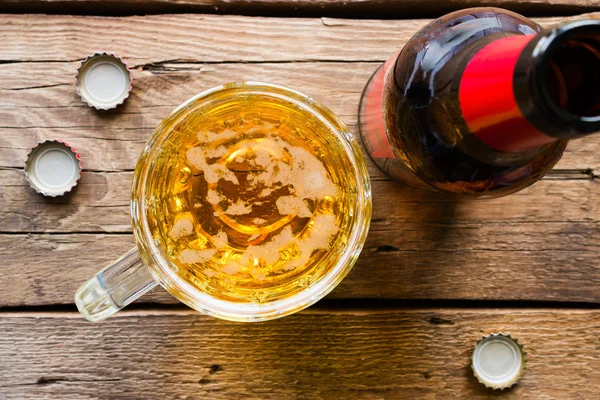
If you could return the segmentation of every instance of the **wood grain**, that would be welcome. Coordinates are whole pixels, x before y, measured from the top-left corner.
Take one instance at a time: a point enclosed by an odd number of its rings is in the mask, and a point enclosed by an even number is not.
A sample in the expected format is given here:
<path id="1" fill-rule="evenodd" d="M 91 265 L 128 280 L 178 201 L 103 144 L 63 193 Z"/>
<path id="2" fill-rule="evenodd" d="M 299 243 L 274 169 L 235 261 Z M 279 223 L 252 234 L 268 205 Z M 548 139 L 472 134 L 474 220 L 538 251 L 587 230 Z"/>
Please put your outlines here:
<path id="1" fill-rule="evenodd" d="M 387 180 L 372 180 L 373 196 L 373 206 L 372 231 L 401 230 L 409 223 L 417 224 L 468 225 L 481 229 L 485 224 L 498 223 L 527 226 L 534 233 L 536 224 L 551 222 L 570 224 L 574 226 L 579 223 L 599 224 L 600 220 L 600 200 L 598 196 L 598 183 L 596 179 L 559 179 L 561 175 L 555 175 L 538 182 L 529 188 L 513 195 L 493 200 L 473 202 L 456 200 L 431 192 L 415 189 Z M 109 173 L 84 172 L 77 188 L 66 197 L 48 198 L 41 196 L 28 186 L 21 170 L 5 169 L 0 171 L 3 184 L 0 188 L 0 195 L 3 201 L 3 211 L 0 215 L 0 224 L 4 232 L 53 232 L 58 233 L 81 232 L 101 233 L 106 232 L 131 232 L 129 213 L 130 189 L 132 172 Z"/>
<path id="2" fill-rule="evenodd" d="M 598 291 L 600 276 L 597 265 L 598 243 L 597 227 L 581 224 L 548 223 L 540 225 L 535 233 L 523 233 L 525 229 L 514 225 L 487 224 L 485 229 L 455 226 L 407 224 L 407 230 L 397 231 L 371 232 L 361 256 L 351 272 L 329 298 L 427 299 L 514 300 L 575 302 L 599 303 L 600 297 Z M 15 235 L 0 235 L 1 274 L 0 279 L 0 307 L 55 305 L 73 303 L 73 296 L 78 287 L 103 267 L 134 246 L 133 236 L 97 234 L 19 234 Z M 143 303 L 177 303 L 174 299 L 160 288 L 137 301 Z M 443 239 L 434 235 L 445 231 Z"/>
<path id="3" fill-rule="evenodd" d="M 345 120 L 356 135 L 356 110 L 363 86 L 374 69 L 408 39 L 426 20 L 370 21 L 315 19 L 287 19 L 216 16 L 167 16 L 110 18 L 4 15 L 0 19 L 5 21 L 0 48 L 0 104 L 0 167 L 22 168 L 28 150 L 40 140 L 59 137 L 74 145 L 82 154 L 85 168 L 97 171 L 113 171 L 132 170 L 141 149 L 156 125 L 176 106 L 194 94 L 227 81 L 262 80 L 298 88 L 326 104 Z M 79 63 L 67 60 L 81 58 L 98 48 L 111 49 L 125 56 L 134 69 L 134 91 L 124 107 L 114 112 L 102 113 L 86 107 L 75 94 L 72 81 Z M 593 172 L 598 167 L 600 138 L 588 138 L 572 143 L 558 168 Z M 547 25 L 564 20 L 559 17 L 539 20 Z M 369 162 L 371 176 L 382 177 L 379 171 Z M 360 62 L 365 58 L 373 58 L 373 62 Z M 353 41 L 353 45 L 342 44 L 345 40 Z M 107 32 L 98 36 L 94 31 Z M 289 42 L 301 44 L 289 47 Z M 158 31 L 162 40 L 156 40 Z"/>
<path id="4" fill-rule="evenodd" d="M 528 15 L 565 15 L 590 11 L 597 11 L 600 7 L 600 2 L 595 0 L 446 0 L 442 2 L 433 0 L 219 0 L 4 0 L 0 5 L 0 12 L 13 12 L 112 15 L 124 15 L 170 13 L 208 13 L 274 16 L 324 16 L 370 18 L 406 18 L 418 16 L 434 17 L 463 8 L 486 6 L 503 7 Z"/>
<path id="5" fill-rule="evenodd" d="M 394 54 L 420 28 L 430 21 L 421 19 L 397 20 L 364 20 L 317 18 L 277 18 L 207 15 L 167 15 L 137 16 L 121 18 L 74 16 L 19 15 L 0 14 L 0 21 L 3 27 L 0 45 L 0 61 L 5 63 L 76 61 L 100 49 L 116 52 L 127 59 L 134 66 L 148 66 L 158 63 L 173 62 L 250 62 L 259 63 L 272 61 L 281 62 L 333 61 L 339 62 L 383 61 Z M 600 13 L 591 13 L 584 16 L 544 18 L 535 20 L 546 27 L 571 18 L 600 18 Z"/>
<path id="6" fill-rule="evenodd" d="M 243 398 L 272 399 L 302 398 L 311 399 L 384 399 L 407 398 L 432 399 L 445 398 L 482 399 L 499 396 L 505 399 L 594 399 L 600 384 L 600 312 L 596 310 L 441 309 L 411 310 L 394 309 L 369 312 L 354 309 L 328 310 L 314 309 L 280 320 L 257 324 L 224 323 L 189 311 L 151 312 L 125 312 L 98 325 L 91 324 L 73 313 L 0 314 L 0 393 L 7 399 L 79 400 L 84 399 L 220 399 Z M 474 379 L 470 366 L 471 351 L 476 339 L 492 331 L 509 331 L 525 345 L 528 352 L 526 369 L 519 384 L 509 391 L 500 393 L 487 390 Z"/>
<path id="7" fill-rule="evenodd" d="M 600 243 L 600 215 L 597 180 L 564 180 L 554 176 L 512 196 L 485 202 L 460 202 L 386 181 L 373 181 L 374 204 L 371 228 L 365 248 L 352 272 L 331 296 L 339 298 L 394 298 L 526 300 L 545 300 L 599 302 L 600 269 L 596 263 Z M 3 184 L 0 188 L 0 198 L 4 200 L 0 224 L 6 232 L 0 238 L 0 266 L 4 272 L 0 277 L 0 306 L 64 304 L 72 302 L 72 296 L 77 287 L 102 267 L 133 246 L 129 213 L 129 189 L 132 173 L 85 173 L 77 190 L 67 198 L 45 199 L 26 186 L 20 170 L 0 170 Z M 142 301 L 172 302 L 171 298 L 159 293 Z M 120 235 L 105 235 L 108 231 Z"/>
<path id="8" fill-rule="evenodd" d="M 167 63 L 137 68 L 133 73 L 135 87 L 125 106 L 113 113 L 100 113 L 86 106 L 77 96 L 73 87 L 73 78 L 79 63 L 63 63 L 36 62 L 28 63 L 0 64 L 0 167 L 22 167 L 28 151 L 39 141 L 54 138 L 61 138 L 75 146 L 82 155 L 84 168 L 99 171 L 113 171 L 132 170 L 143 147 L 157 125 L 178 105 L 194 94 L 229 81 L 260 80 L 296 88 L 324 103 L 343 119 L 358 139 L 357 116 L 358 104 L 363 87 L 371 74 L 378 66 L 380 62 L 338 63 L 327 62 L 243 64 L 229 63 L 221 64 Z M 572 141 L 557 169 L 597 170 L 600 165 L 600 138 L 592 136 L 581 140 Z M 377 168 L 367 159 L 371 177 L 384 177 Z"/>
<path id="9" fill-rule="evenodd" d="M 361 89 L 373 70 L 424 24 L 424 20 L 384 21 L 181 15 L 105 18 L 73 16 L 0 15 L 0 208 L 0 307 L 71 305 L 75 289 L 101 267 L 134 245 L 129 220 L 129 188 L 137 155 L 159 121 L 179 103 L 201 90 L 232 80 L 266 80 L 300 89 L 330 106 L 356 132 L 356 108 Z M 402 309 L 376 302 L 380 309 L 354 307 L 359 301 L 322 303 L 300 314 L 262 324 L 236 324 L 216 320 L 176 307 L 125 311 L 99 325 L 90 324 L 73 312 L 0 312 L 0 399 L 85 399 L 316 398 L 458 398 L 481 399 L 497 395 L 512 399 L 595 398 L 600 384 L 600 311 L 592 309 Z M 600 137 L 573 142 L 556 170 L 538 184 L 513 196 L 483 203 L 463 203 L 394 184 L 369 164 L 373 181 L 374 213 L 370 235 L 356 267 L 329 298 L 345 299 L 532 300 L 598 303 L 600 227 L 598 184 Z M 160 12 L 162 6 L 184 11 L 222 7 L 218 12 L 250 13 L 268 5 L 273 13 L 304 15 L 368 15 L 403 16 L 413 13 L 441 14 L 454 7 L 483 4 L 485 0 L 419 1 L 309 1 L 179 0 L 168 5 L 162 0 L 29 0 L 18 2 L 10 0 L 0 3 L 0 10 L 76 12 L 78 7 L 110 13 Z M 120 52 L 134 68 L 135 89 L 126 105 L 114 113 L 98 113 L 84 106 L 74 93 L 71 80 L 80 59 L 98 48 Z M 33 192 L 24 182 L 22 168 L 27 150 L 39 140 L 53 137 L 63 138 L 79 148 L 86 169 L 78 189 L 66 198 L 46 199 Z M 510 331 L 527 346 L 530 358 L 521 384 L 506 393 L 489 392 L 474 380 L 468 364 L 474 339 L 491 331 Z M 494 3 L 539 14 L 596 10 L 599 1 L 540 0 L 535 2 L 501 0 Z M 143 299 L 147 303 L 176 303 L 165 291 L 157 289 Z M 546 26 L 565 18 L 540 19 Z"/>
<path id="10" fill-rule="evenodd" d="M 362 87 L 379 62 L 346 62 L 310 61 L 304 50 L 299 52 L 303 62 L 257 61 L 244 55 L 252 64 L 230 61 L 211 64 L 186 59 L 187 45 L 182 41 L 173 62 L 158 58 L 144 60 L 134 68 L 135 90 L 125 107 L 113 113 L 99 113 L 83 105 L 74 92 L 71 80 L 79 62 L 46 59 L 0 64 L 0 118 L 3 134 L 0 138 L 0 193 L 5 210 L 0 217 L 6 274 L 1 287 L 19 286 L 22 290 L 5 290 L 0 298 L 1 306 L 71 304 L 73 291 L 96 270 L 133 245 L 131 236 L 101 234 L 131 232 L 129 217 L 129 190 L 133 168 L 143 145 L 160 119 L 192 94 L 230 80 L 265 80 L 298 88 L 330 106 L 356 132 L 356 109 Z M 491 202 L 477 203 L 457 202 L 388 182 L 369 161 L 374 193 L 374 215 L 368 244 L 352 274 L 332 294 L 332 298 L 395 298 L 598 301 L 597 286 L 600 274 L 595 262 L 598 246 L 599 215 L 596 176 L 600 158 L 600 137 L 572 142 L 559 166 L 547 179 L 516 195 Z M 50 200 L 41 197 L 26 186 L 20 169 L 28 149 L 38 141 L 57 136 L 73 144 L 82 155 L 86 171 L 77 190 L 69 197 Z M 110 27 L 128 20 L 134 27 L 138 19 L 115 19 L 50 17 L 56 22 L 46 27 L 57 34 L 80 29 L 75 21 Z M 373 36 L 378 28 L 399 28 L 398 22 L 327 21 L 321 34 L 327 36 L 335 27 L 353 27 Z M 166 38 L 179 35 L 176 25 L 183 16 L 158 18 L 142 17 L 140 21 L 160 21 L 169 26 Z M 143 300 L 149 302 L 174 302 L 159 289 Z M 20 57 L 27 57 L 29 42 L 18 37 Z M 413 31 L 402 30 L 393 48 L 405 41 Z M 234 36 L 226 47 L 230 49 L 242 46 Z M 212 30 L 214 21 L 224 25 L 222 17 L 208 17 Z M 113 39 L 93 37 L 96 45 Z M 265 19 L 226 17 L 251 22 Z M 303 33 L 318 41 L 313 30 Z M 274 36 L 291 34 L 282 28 Z M 360 50 L 352 49 L 357 61 Z M 411 21 L 415 27 L 424 21 Z"/>
<path id="11" fill-rule="evenodd" d="M 71 304 L 74 290 L 97 270 L 133 245 L 129 215 L 129 190 L 136 159 L 155 126 L 172 109 L 193 94 L 229 80 L 265 80 L 298 88 L 328 105 L 356 132 L 356 109 L 362 87 L 379 62 L 404 42 L 424 21 L 379 21 L 280 19 L 207 16 L 170 16 L 119 18 L 2 16 L 7 23 L 0 42 L 0 58 L 13 54 L 16 59 L 0 65 L 0 177 L 2 265 L 5 274 L 0 279 L 0 306 Z M 557 169 L 548 178 L 514 196 L 483 203 L 459 202 L 391 183 L 368 161 L 373 184 L 374 213 L 369 240 L 356 268 L 331 296 L 336 298 L 548 300 L 598 302 L 597 286 L 600 278 L 596 260 L 600 222 L 597 171 L 600 160 L 600 137 L 573 141 Z M 135 88 L 124 108 L 111 113 L 99 113 L 85 106 L 75 95 L 71 80 L 79 63 L 68 59 L 82 57 L 88 44 L 97 48 L 113 47 L 123 50 L 134 67 Z M 86 170 L 76 191 L 65 198 L 45 199 L 27 186 L 21 170 L 28 149 L 38 141 L 55 137 L 68 141 L 80 151 Z M 268 40 L 268 48 L 245 53 L 233 50 L 249 48 L 234 30 L 241 30 L 253 38 L 259 22 L 266 26 L 257 40 Z M 157 290 L 146 302 L 173 302 L 167 294 Z M 350 33 L 359 44 L 355 46 L 333 46 Z M 298 46 L 292 54 L 288 43 L 296 37 L 315 46 Z M 125 28 L 126 42 L 110 32 Z M 360 61 L 364 54 L 376 54 L 375 61 Z M 91 34 L 91 27 L 108 32 L 104 35 Z M 213 58 L 214 63 L 197 62 L 207 55 Z M 164 41 L 148 40 L 159 32 Z M 561 19 L 544 19 L 547 25 Z M 183 30 L 193 41 L 182 39 Z M 219 48 L 213 44 L 220 36 Z"/>

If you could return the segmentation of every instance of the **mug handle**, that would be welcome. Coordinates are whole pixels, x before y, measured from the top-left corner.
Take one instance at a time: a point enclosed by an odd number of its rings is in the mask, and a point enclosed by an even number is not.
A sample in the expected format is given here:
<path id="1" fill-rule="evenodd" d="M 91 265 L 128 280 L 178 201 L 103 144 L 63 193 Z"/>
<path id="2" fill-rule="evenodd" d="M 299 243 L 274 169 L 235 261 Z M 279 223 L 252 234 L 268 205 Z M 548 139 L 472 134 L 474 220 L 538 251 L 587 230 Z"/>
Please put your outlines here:
<path id="1" fill-rule="evenodd" d="M 78 289 L 75 295 L 75 303 L 80 313 L 88 320 L 92 322 L 98 322 L 114 314 L 135 300 L 155 287 L 157 283 L 147 266 L 141 260 L 137 247 L 134 247 L 120 258 L 103 269 L 95 276 Z"/>

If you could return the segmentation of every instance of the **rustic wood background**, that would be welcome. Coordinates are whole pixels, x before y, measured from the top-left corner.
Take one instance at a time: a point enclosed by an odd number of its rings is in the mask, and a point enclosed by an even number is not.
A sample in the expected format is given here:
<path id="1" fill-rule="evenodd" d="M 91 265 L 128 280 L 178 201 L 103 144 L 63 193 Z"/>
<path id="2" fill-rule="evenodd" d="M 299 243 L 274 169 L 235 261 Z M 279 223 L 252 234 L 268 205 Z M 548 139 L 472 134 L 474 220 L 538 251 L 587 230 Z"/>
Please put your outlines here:
<path id="1" fill-rule="evenodd" d="M 600 1 L 571 0 L 370 0 L 229 0 L 3 0 L 0 7 L 0 73 L 0 399 L 117 399 L 292 398 L 342 399 L 451 398 L 597 399 L 600 382 L 600 185 L 600 136 L 572 142 L 557 168 L 537 184 L 513 196 L 486 202 L 458 202 L 392 183 L 370 163 L 374 200 L 373 220 L 366 247 L 350 275 L 331 295 L 305 312 L 276 321 L 257 324 L 228 323 L 193 313 L 159 288 L 105 323 L 94 325 L 80 318 L 73 304 L 73 292 L 96 271 L 134 245 L 129 218 L 129 190 L 136 159 L 158 122 L 180 103 L 200 91 L 233 80 L 261 80 L 293 87 L 328 105 L 356 132 L 356 112 L 360 93 L 370 74 L 433 16 L 468 6 L 494 5 L 507 7 L 533 17 L 546 26 L 589 12 L 586 17 L 600 19 Z M 125 106 L 113 112 L 97 112 L 80 101 L 73 87 L 73 77 L 82 58 L 98 49 L 118 52 L 133 69 L 134 89 Z M 82 155 L 85 172 L 74 194 L 49 200 L 35 193 L 26 183 L 22 171 L 27 151 L 40 140 L 59 137 L 75 146 Z M 525 375 L 516 387 L 503 393 L 486 390 L 471 376 L 469 357 L 476 338 L 493 331 L 509 331 L 526 345 L 530 356 Z"/>

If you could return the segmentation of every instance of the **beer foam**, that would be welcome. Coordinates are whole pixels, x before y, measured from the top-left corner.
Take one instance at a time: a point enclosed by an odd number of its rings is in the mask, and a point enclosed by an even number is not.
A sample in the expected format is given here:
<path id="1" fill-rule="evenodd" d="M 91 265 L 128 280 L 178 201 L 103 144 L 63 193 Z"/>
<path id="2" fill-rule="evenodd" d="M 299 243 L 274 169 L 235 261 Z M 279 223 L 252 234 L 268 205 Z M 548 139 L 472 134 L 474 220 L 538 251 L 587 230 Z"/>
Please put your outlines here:
<path id="1" fill-rule="evenodd" d="M 219 164 L 206 165 L 208 166 L 204 170 L 205 179 L 209 183 L 217 183 L 221 179 L 233 182 L 236 186 L 239 182 L 233 171 L 229 170 L 225 165 Z"/>
<path id="2" fill-rule="evenodd" d="M 178 216 L 175 222 L 170 230 L 169 229 L 168 235 L 171 239 L 176 240 L 189 235 L 193 233 L 194 229 L 193 219 L 192 218 L 191 213 L 187 212 Z"/>
<path id="3" fill-rule="evenodd" d="M 215 133 L 210 131 L 203 131 L 199 132 L 197 137 L 200 142 L 204 144 L 211 143 L 217 141 L 226 141 L 230 139 L 234 138 L 240 133 L 230 129 L 226 129 L 219 133 Z"/>
<path id="4" fill-rule="evenodd" d="M 281 267 L 285 271 L 289 271 L 303 266 L 308 263 L 311 255 L 315 250 L 322 249 L 327 249 L 330 241 L 339 230 L 338 226 L 333 215 L 319 214 L 312 221 L 312 228 L 310 232 L 310 236 L 304 237 L 298 241 L 298 247 L 300 250 L 300 257 L 292 260 Z"/>
<path id="5" fill-rule="evenodd" d="M 289 215 L 291 214 L 299 216 L 301 218 L 309 218 L 312 214 L 308 207 L 302 198 L 294 196 L 282 196 L 277 199 L 276 204 L 278 210 L 281 215 Z"/>
<path id="6" fill-rule="evenodd" d="M 244 202 L 243 201 L 238 199 L 237 203 L 234 204 L 229 206 L 225 212 L 225 214 L 232 215 L 243 215 L 248 214 L 252 212 L 252 205 L 248 205 Z"/>
<path id="7" fill-rule="evenodd" d="M 217 250 L 218 249 L 208 249 L 200 250 L 184 249 L 177 257 L 179 261 L 183 263 L 188 264 L 202 263 L 208 261 L 213 257 Z"/>
<path id="8" fill-rule="evenodd" d="M 319 200 L 326 196 L 335 197 L 338 193 L 338 188 L 329 178 L 326 170 L 322 162 L 307 150 L 298 146 L 293 146 L 279 138 L 264 138 L 261 145 L 267 148 L 274 154 L 282 154 L 274 159 L 269 152 L 261 149 L 257 150 L 255 161 L 266 169 L 249 177 L 250 183 L 255 186 L 261 183 L 264 188 L 258 196 L 265 197 L 272 193 L 275 186 L 289 186 L 289 191 L 304 199 Z M 290 155 L 291 163 L 282 161 L 284 150 Z"/>
<path id="9" fill-rule="evenodd" d="M 206 198 L 208 202 L 214 205 L 214 204 L 218 204 L 223 199 L 215 190 L 209 189 L 207 193 L 207 194 Z"/>
<path id="10" fill-rule="evenodd" d="M 281 232 L 273 237 L 269 242 L 259 245 L 249 245 L 240 258 L 240 262 L 246 264 L 253 263 L 254 260 L 262 260 L 270 264 L 274 264 L 278 261 L 280 256 L 279 252 L 284 246 L 296 241 L 296 239 L 293 234 L 290 226 L 286 226 Z"/>
<path id="11" fill-rule="evenodd" d="M 260 148 L 256 150 L 255 155 L 254 162 L 258 165 L 264 167 L 268 166 L 271 163 L 272 159 L 271 155 L 265 150 Z"/>
<path id="12" fill-rule="evenodd" d="M 255 279 L 262 281 L 266 278 L 266 274 L 260 270 L 261 269 L 255 267 L 249 270 L 250 275 Z"/>
<path id="13" fill-rule="evenodd" d="M 258 234 L 254 234 L 250 236 L 247 240 L 249 242 L 251 242 L 260 237 L 261 235 L 257 233 Z"/>
<path id="14" fill-rule="evenodd" d="M 245 134 L 251 134 L 262 131 L 263 129 L 264 128 L 258 125 L 244 131 Z"/>
<path id="15" fill-rule="evenodd" d="M 226 129 L 224 130 L 218 134 L 209 135 L 209 142 L 219 141 L 223 141 L 227 140 L 232 139 L 239 135 L 239 133 L 238 132 L 231 129 Z"/>
<path id="16" fill-rule="evenodd" d="M 293 146 L 277 137 L 267 137 L 260 140 L 259 144 L 253 150 L 254 156 L 252 160 L 254 164 L 264 168 L 260 172 L 248 174 L 248 182 L 251 188 L 260 184 L 263 187 L 258 197 L 267 197 L 278 187 L 287 186 L 290 193 L 295 194 L 297 199 L 284 199 L 278 202 L 278 210 L 283 214 L 297 214 L 302 217 L 306 217 L 308 208 L 302 205 L 298 200 L 306 199 L 317 201 L 326 196 L 335 197 L 338 192 L 338 188 L 329 178 L 326 170 L 322 162 L 307 150 L 298 146 Z M 206 150 L 199 146 L 188 150 L 187 157 L 191 165 L 198 170 L 203 172 L 207 182 L 213 184 L 223 179 L 239 185 L 237 177 L 227 166 L 219 163 L 209 164 L 206 157 L 213 158 L 223 156 L 227 151 L 224 146 Z M 234 131 L 227 130 L 220 134 L 206 133 L 205 140 L 209 142 L 215 138 L 229 138 Z M 207 200 L 212 204 L 216 204 L 222 200 L 215 192 L 208 191 Z M 241 212 L 247 214 L 247 207 L 237 206 L 226 214 L 237 215 Z M 291 165 L 282 160 L 286 151 L 291 157 Z M 250 149 L 254 142 L 248 142 L 240 147 Z M 236 156 L 236 162 L 243 162 L 242 156 Z"/>
<path id="17" fill-rule="evenodd" d="M 198 170 L 204 173 L 205 180 L 209 183 L 216 183 L 221 179 L 227 180 L 237 185 L 239 182 L 234 172 L 227 168 L 225 165 L 217 163 L 209 165 L 206 159 L 206 155 L 204 151 L 201 147 L 195 147 L 187 150 L 187 158 L 191 165 Z"/>
<path id="18" fill-rule="evenodd" d="M 203 274 L 209 278 L 213 277 L 217 275 L 218 275 L 217 271 L 209 269 L 207 269 L 203 271 Z"/>
<path id="19" fill-rule="evenodd" d="M 289 225 L 283 228 L 267 242 L 254 245 L 250 244 L 239 256 L 216 268 L 225 274 L 234 275 L 244 271 L 256 279 L 262 280 L 266 278 L 267 270 L 261 270 L 264 264 L 273 265 L 277 264 L 280 270 L 289 271 L 306 265 L 314 251 L 329 248 L 329 243 L 339 230 L 334 216 L 310 210 L 310 202 L 317 204 L 324 199 L 337 196 L 338 188 L 331 180 L 323 164 L 318 158 L 302 147 L 294 146 L 278 137 L 270 136 L 257 140 L 237 143 L 236 151 L 246 151 L 247 157 L 240 155 L 235 156 L 235 162 L 240 164 L 245 161 L 260 168 L 248 171 L 246 187 L 259 189 L 258 196 L 264 198 L 269 196 L 276 190 L 283 189 L 285 194 L 276 198 L 275 205 L 280 215 L 295 216 L 302 218 L 311 218 L 305 230 L 296 237 Z M 239 184 L 236 176 L 226 165 L 218 163 L 209 164 L 209 159 L 225 156 L 224 145 L 211 150 L 205 150 L 200 146 L 188 150 L 187 159 L 193 167 L 203 172 L 207 183 L 214 184 L 223 179 Z M 215 253 L 228 247 L 228 237 L 224 231 L 212 236 L 211 242 L 215 249 L 197 250 L 185 250 L 180 253 L 179 261 L 193 263 L 209 261 Z M 214 215 L 244 215 L 252 213 L 252 204 L 239 199 L 235 203 L 228 206 L 225 211 L 215 211 Z M 204 143 L 231 138 L 238 134 L 230 129 L 218 134 L 206 132 L 200 140 Z M 224 201 L 231 202 L 213 189 L 209 189 L 206 198 L 209 203 L 215 205 Z M 263 235 L 256 232 L 246 239 L 249 244 Z M 258 225 L 266 223 L 265 218 L 252 218 L 253 223 Z"/>
<path id="20" fill-rule="evenodd" d="M 231 260 L 231 261 L 222 267 L 221 266 L 221 271 L 229 275 L 234 275 L 240 272 L 242 268 L 242 265 L 238 262 L 234 260 Z"/>
<path id="21" fill-rule="evenodd" d="M 327 249 L 329 244 L 329 240 L 340 230 L 335 220 L 335 216 L 330 214 L 317 214 L 312 221 L 312 228 L 308 237 L 303 239 L 303 247 L 311 252 L 318 249 Z"/>
<path id="22" fill-rule="evenodd" d="M 205 158 L 203 149 L 200 147 L 193 147 L 187 151 L 186 155 L 188 160 L 192 165 L 195 168 L 200 171 L 203 171 L 208 165 Z"/>
<path id="23" fill-rule="evenodd" d="M 338 233 L 339 229 L 334 216 L 329 214 L 318 214 L 311 220 L 308 234 L 298 238 L 294 236 L 290 225 L 283 228 L 280 233 L 273 237 L 269 242 L 258 245 L 254 245 L 248 246 L 245 252 L 240 256 L 239 261 L 242 265 L 256 266 L 262 261 L 270 264 L 274 264 L 281 261 L 281 252 L 287 249 L 294 247 L 298 250 L 299 256 L 281 265 L 281 269 L 285 271 L 289 271 L 305 265 L 309 262 L 310 257 L 315 250 L 326 249 L 329 247 L 331 239 Z"/>
<path id="24" fill-rule="evenodd" d="M 212 237 L 212 241 L 216 248 L 218 249 L 222 249 L 226 247 L 228 243 L 228 237 L 226 233 L 226 232 L 221 231 Z"/>
<path id="25" fill-rule="evenodd" d="M 206 157 L 211 158 L 219 158 L 226 154 L 227 154 L 227 148 L 224 146 L 218 146 L 220 147 L 207 149 L 205 152 Z"/>
<path id="26" fill-rule="evenodd" d="M 265 188 L 259 193 L 259 197 L 266 197 L 270 195 L 275 189 L 271 188 Z"/>

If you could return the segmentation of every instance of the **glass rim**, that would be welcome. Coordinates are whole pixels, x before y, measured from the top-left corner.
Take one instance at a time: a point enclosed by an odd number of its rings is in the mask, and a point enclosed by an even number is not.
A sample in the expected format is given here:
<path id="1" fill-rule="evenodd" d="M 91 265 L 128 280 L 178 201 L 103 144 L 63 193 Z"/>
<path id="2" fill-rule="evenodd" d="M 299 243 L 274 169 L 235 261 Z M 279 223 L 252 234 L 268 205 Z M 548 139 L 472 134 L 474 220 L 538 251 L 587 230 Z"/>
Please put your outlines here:
<path id="1" fill-rule="evenodd" d="M 196 310 L 218 318 L 235 321 L 260 321 L 278 318 L 301 310 L 311 305 L 329 293 L 348 273 L 356 261 L 364 245 L 369 228 L 372 208 L 370 180 L 365 161 L 357 141 L 340 118 L 327 108 L 301 92 L 278 85 L 259 82 L 250 81 L 230 83 L 217 86 L 197 94 L 181 104 L 161 122 L 146 145 L 137 163 L 132 186 L 131 210 L 133 230 L 141 257 L 157 281 L 174 297 Z M 170 265 L 170 261 L 162 256 L 160 247 L 153 241 L 146 217 L 145 185 L 152 156 L 161 146 L 161 138 L 169 132 L 169 127 L 164 123 L 173 118 L 172 126 L 186 116 L 193 108 L 210 103 L 211 96 L 232 89 L 231 97 L 246 93 L 258 93 L 268 95 L 289 101 L 301 107 L 327 126 L 332 134 L 336 135 L 346 146 L 346 154 L 354 166 L 360 206 L 356 207 L 358 223 L 353 227 L 345 249 L 333 268 L 329 269 L 322 277 L 305 289 L 285 298 L 263 303 L 236 302 L 218 299 L 200 290 L 179 276 Z"/>

